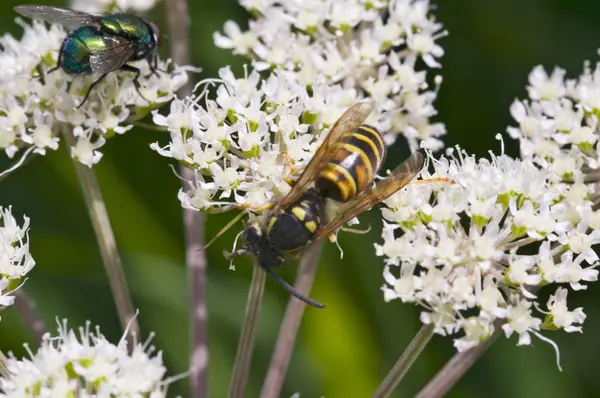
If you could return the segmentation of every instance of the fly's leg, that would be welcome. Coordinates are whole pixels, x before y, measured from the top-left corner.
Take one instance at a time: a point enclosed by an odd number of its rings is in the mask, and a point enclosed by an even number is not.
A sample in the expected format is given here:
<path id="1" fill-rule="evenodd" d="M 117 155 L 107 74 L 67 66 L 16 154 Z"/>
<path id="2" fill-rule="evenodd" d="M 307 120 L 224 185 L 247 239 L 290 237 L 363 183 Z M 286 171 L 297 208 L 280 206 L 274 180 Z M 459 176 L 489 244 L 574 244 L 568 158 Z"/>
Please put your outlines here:
<path id="1" fill-rule="evenodd" d="M 148 75 L 144 77 L 149 77 L 153 75 L 155 75 L 159 78 L 159 74 L 156 72 L 159 71 L 164 73 L 168 73 L 167 70 L 160 69 L 158 66 L 158 56 L 156 53 L 152 53 L 154 54 L 148 56 L 146 59 L 148 63 L 151 73 Z"/>
<path id="2" fill-rule="evenodd" d="M 90 94 L 94 87 L 98 84 L 105 78 L 107 74 L 105 73 L 97 80 L 92 83 L 89 88 L 82 101 L 76 108 L 77 109 L 79 109 L 85 102 L 88 98 Z"/>
<path id="3" fill-rule="evenodd" d="M 135 76 L 133 80 L 133 83 L 136 89 L 136 90 L 141 97 L 150 103 L 151 103 L 141 92 L 140 90 L 141 86 L 139 82 L 139 79 L 141 75 L 141 70 L 138 68 L 134 67 L 130 65 L 124 65 L 119 69 L 123 70 L 128 71 L 135 73 Z"/>

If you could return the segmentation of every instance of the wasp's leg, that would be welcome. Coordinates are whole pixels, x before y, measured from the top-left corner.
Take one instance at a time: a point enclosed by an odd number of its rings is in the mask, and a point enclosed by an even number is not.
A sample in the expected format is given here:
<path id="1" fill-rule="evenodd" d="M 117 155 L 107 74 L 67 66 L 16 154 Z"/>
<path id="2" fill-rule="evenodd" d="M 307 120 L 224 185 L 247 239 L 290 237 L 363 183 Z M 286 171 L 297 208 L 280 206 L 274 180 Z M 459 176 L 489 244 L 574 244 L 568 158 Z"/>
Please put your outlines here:
<path id="1" fill-rule="evenodd" d="M 77 109 L 78 109 L 85 103 L 94 87 L 99 83 L 105 78 L 107 74 L 105 73 L 97 80 L 92 83 L 89 88 L 82 101 L 76 108 Z"/>
<path id="2" fill-rule="evenodd" d="M 218 214 L 228 212 L 234 210 L 241 210 L 253 212 L 260 213 L 272 207 L 274 205 L 271 203 L 264 205 L 257 205 L 237 204 L 227 205 L 212 209 L 207 213 L 214 214 Z"/>
<path id="3" fill-rule="evenodd" d="M 432 178 L 414 181 L 412 181 L 408 184 L 406 185 L 415 185 L 432 183 L 437 182 L 443 182 L 453 184 L 457 183 L 456 182 L 456 181 L 452 179 L 443 177 L 435 177 L 437 178 Z"/>
<path id="4" fill-rule="evenodd" d="M 291 176 L 295 175 L 297 171 L 292 164 L 293 162 L 290 157 L 287 150 L 282 153 L 282 156 L 284 165 L 288 167 Z M 290 177 L 288 177 L 284 178 L 284 180 L 287 184 L 293 187 L 295 183 L 295 180 Z"/>

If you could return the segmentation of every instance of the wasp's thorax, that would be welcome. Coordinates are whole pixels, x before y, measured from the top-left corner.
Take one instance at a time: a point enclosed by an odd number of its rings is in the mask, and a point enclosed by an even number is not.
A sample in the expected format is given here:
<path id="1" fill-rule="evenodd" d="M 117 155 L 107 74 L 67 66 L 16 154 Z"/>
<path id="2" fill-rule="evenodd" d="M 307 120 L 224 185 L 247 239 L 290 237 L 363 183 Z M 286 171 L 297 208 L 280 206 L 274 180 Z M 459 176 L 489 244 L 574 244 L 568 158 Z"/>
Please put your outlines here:
<path id="1" fill-rule="evenodd" d="M 286 257 L 297 255 L 308 245 L 321 224 L 323 220 L 323 200 L 314 189 L 310 189 L 293 205 L 275 210 L 265 215 L 265 217 L 249 225 L 244 233 L 245 247 L 246 251 L 254 254 L 260 265 L 271 269 L 280 265 Z"/>

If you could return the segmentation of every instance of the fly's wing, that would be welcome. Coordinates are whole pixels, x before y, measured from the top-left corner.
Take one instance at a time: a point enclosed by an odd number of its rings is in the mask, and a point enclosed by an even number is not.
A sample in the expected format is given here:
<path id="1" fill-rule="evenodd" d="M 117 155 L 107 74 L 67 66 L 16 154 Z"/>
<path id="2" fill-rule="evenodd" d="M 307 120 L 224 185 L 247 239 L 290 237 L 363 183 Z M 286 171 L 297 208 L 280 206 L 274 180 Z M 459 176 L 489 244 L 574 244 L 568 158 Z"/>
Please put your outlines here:
<path id="1" fill-rule="evenodd" d="M 90 64 L 93 72 L 102 73 L 102 74 L 114 71 L 120 68 L 131 59 L 135 51 L 135 43 L 129 40 L 114 36 L 101 37 L 104 45 L 98 48 L 90 47 Z"/>
<path id="2" fill-rule="evenodd" d="M 335 145 L 345 132 L 354 131 L 365 121 L 374 108 L 374 102 L 370 101 L 364 101 L 356 104 L 349 108 L 336 122 L 330 130 L 328 134 L 308 164 L 299 178 L 294 184 L 291 190 L 277 205 L 275 210 L 296 202 L 309 187 L 318 177 L 320 172 L 327 164 L 337 150 Z"/>
<path id="3" fill-rule="evenodd" d="M 354 217 L 386 199 L 393 194 L 408 184 L 421 170 L 424 164 L 424 155 L 420 152 L 415 152 L 395 169 L 391 173 L 388 178 L 377 183 L 375 187 L 358 195 L 352 200 L 341 205 L 338 209 L 333 219 L 321 228 L 313 239 L 314 242 L 335 231 Z"/>
<path id="4" fill-rule="evenodd" d="M 49 23 L 55 23 L 60 24 L 69 30 L 73 30 L 84 25 L 87 25 L 98 21 L 99 16 L 97 16 L 66 8 L 53 7 L 40 5 L 21 5 L 13 8 L 18 13 L 26 17 L 37 20 L 42 20 Z"/>

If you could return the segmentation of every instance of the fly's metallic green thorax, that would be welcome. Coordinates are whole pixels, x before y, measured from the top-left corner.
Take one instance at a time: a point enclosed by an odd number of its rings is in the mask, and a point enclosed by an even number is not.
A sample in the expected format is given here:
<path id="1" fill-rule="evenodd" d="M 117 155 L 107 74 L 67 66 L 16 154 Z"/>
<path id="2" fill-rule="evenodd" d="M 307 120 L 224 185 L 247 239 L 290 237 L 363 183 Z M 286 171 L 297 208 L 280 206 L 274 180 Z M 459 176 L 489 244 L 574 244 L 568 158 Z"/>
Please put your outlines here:
<path id="1" fill-rule="evenodd" d="M 152 22 L 130 14 L 117 14 L 95 15 L 65 8 L 36 5 L 20 5 L 14 9 L 22 15 L 30 18 L 63 25 L 70 32 L 60 48 L 57 66 L 48 73 L 60 68 L 70 74 L 88 74 L 95 73 L 100 75 L 99 79 L 93 82 L 79 106 L 83 104 L 94 86 L 100 82 L 108 73 L 118 70 L 123 70 L 135 73 L 133 82 L 141 97 L 139 78 L 141 70 L 127 63 L 146 59 L 150 68 L 151 74 L 157 74 L 157 59 L 156 54 L 160 33 L 158 27 Z"/>
<path id="2" fill-rule="evenodd" d="M 136 42 L 136 51 L 132 58 L 134 60 L 139 60 L 145 58 L 149 53 L 154 51 L 157 47 L 158 43 L 156 42 L 157 38 L 150 24 L 143 19 L 133 15 L 125 14 L 109 14 L 102 17 L 100 21 L 102 31 L 106 34 L 117 36 Z"/>

